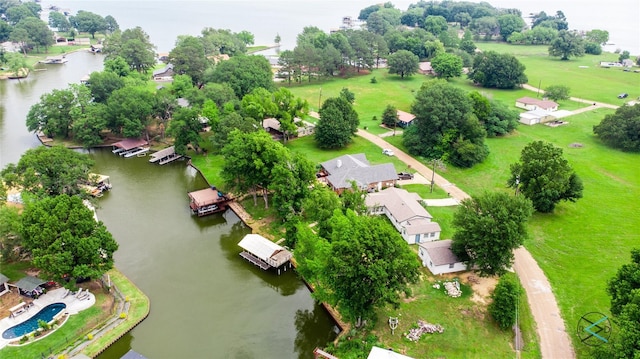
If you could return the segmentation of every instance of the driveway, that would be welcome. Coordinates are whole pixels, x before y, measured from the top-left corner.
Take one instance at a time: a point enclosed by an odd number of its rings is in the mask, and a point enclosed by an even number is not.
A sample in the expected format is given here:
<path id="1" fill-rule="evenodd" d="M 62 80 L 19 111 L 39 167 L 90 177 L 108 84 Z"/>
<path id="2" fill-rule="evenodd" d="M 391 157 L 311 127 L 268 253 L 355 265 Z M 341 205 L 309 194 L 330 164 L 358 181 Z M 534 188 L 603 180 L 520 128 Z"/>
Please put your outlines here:
<path id="1" fill-rule="evenodd" d="M 542 358 L 555 359 L 570 359 L 575 358 L 575 353 L 550 284 L 545 275 L 533 257 L 523 246 L 514 251 L 515 260 L 514 268 L 520 279 L 525 290 L 532 314 L 537 325 L 536 329 L 539 337 Z M 382 148 L 388 148 L 393 150 L 396 157 L 418 172 L 424 178 L 431 178 L 433 172 L 426 166 L 387 142 L 383 139 L 364 130 L 358 130 L 357 134 Z M 436 173 L 433 181 L 440 187 L 447 191 L 452 199 L 458 202 L 471 197 L 469 195 Z"/>

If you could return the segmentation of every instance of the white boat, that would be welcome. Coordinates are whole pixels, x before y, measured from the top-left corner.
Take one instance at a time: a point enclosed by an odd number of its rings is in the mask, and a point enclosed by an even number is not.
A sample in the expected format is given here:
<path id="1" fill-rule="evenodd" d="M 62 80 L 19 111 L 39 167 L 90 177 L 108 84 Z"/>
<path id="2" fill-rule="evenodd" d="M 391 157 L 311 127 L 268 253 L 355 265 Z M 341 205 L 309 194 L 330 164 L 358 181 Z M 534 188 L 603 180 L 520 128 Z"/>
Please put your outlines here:
<path id="1" fill-rule="evenodd" d="M 131 151 L 127 152 L 124 156 L 125 158 L 129 158 L 135 156 L 139 156 L 147 153 L 150 149 L 149 147 L 144 147 L 140 148 L 137 148 Z"/>
<path id="2" fill-rule="evenodd" d="M 47 64 L 63 64 L 69 61 L 67 60 L 65 56 L 49 56 L 51 57 L 47 57 L 45 60 L 41 61 L 42 63 Z"/>

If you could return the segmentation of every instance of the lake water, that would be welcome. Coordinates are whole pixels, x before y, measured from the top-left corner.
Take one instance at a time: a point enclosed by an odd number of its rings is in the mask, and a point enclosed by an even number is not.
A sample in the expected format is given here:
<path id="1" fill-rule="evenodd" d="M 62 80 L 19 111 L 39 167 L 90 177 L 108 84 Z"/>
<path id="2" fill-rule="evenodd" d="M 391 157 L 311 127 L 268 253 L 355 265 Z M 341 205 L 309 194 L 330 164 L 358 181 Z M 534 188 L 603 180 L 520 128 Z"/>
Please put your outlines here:
<path id="1" fill-rule="evenodd" d="M 250 231 L 232 211 L 196 219 L 189 212 L 187 192 L 207 187 L 205 180 L 183 162 L 160 166 L 150 164 L 147 157 L 125 159 L 105 150 L 93 150 L 90 154 L 96 162 L 94 171 L 109 175 L 114 188 L 99 200 L 98 215 L 121 246 L 115 254 L 115 265 L 148 295 L 151 301 L 151 314 L 147 319 L 102 354 L 101 359 L 119 358 L 132 348 L 150 358 L 311 358 L 313 349 L 324 345 L 336 336 L 334 323 L 324 309 L 315 302 L 303 282 L 291 270 L 280 276 L 259 269 L 241 258 L 237 244 Z M 40 145 L 35 135 L 26 130 L 25 119 L 30 107 L 38 101 L 41 95 L 57 88 L 65 88 L 68 83 L 78 83 L 85 74 L 102 69 L 103 57 L 84 51 L 68 55 L 69 63 L 62 65 L 50 65 L 43 71 L 33 72 L 27 79 L 0 81 L 0 166 L 17 161 L 25 150 Z"/>
<path id="2" fill-rule="evenodd" d="M 325 31 L 340 27 L 342 16 L 357 17 L 361 9 L 380 1 L 366 0 L 236 0 L 232 1 L 210 0 L 193 1 L 159 0 L 68 0 L 50 2 L 75 14 L 79 10 L 92 11 L 103 16 L 112 15 L 123 29 L 140 26 L 147 32 L 159 52 L 167 52 L 173 49 L 177 35 L 198 35 L 204 27 L 227 28 L 236 32 L 247 30 L 255 35 L 256 44 L 272 44 L 277 33 L 281 34 L 283 50 L 294 48 L 296 37 L 305 26 L 316 26 Z M 640 56 L 640 0 L 610 0 L 605 2 L 594 0 L 547 0 L 531 1 L 509 0 L 495 0 L 487 2 L 497 7 L 520 9 L 524 15 L 544 11 L 552 16 L 558 9 L 564 12 L 571 28 L 580 30 L 603 29 L 609 31 L 612 45 L 606 47 L 607 52 L 619 48 Z M 397 0 L 392 2 L 399 9 L 406 10 L 409 5 L 418 1 Z"/>

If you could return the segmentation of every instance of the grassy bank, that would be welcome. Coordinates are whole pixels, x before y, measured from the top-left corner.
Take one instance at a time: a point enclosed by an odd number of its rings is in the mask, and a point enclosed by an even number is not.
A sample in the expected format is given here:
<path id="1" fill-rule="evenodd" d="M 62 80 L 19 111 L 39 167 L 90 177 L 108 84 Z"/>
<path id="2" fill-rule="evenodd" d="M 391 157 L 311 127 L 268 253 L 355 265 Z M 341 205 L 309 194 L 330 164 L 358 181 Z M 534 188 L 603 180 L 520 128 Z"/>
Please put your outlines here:
<path id="1" fill-rule="evenodd" d="M 120 272 L 116 270 L 110 270 L 109 274 L 112 281 L 129 303 L 129 310 L 124 321 L 98 338 L 86 347 L 82 352 L 86 355 L 92 357 L 96 356 L 105 349 L 133 328 L 148 316 L 150 309 L 150 303 L 148 297 L 132 282 Z M 114 313 L 114 315 L 119 315 L 119 313 Z"/>

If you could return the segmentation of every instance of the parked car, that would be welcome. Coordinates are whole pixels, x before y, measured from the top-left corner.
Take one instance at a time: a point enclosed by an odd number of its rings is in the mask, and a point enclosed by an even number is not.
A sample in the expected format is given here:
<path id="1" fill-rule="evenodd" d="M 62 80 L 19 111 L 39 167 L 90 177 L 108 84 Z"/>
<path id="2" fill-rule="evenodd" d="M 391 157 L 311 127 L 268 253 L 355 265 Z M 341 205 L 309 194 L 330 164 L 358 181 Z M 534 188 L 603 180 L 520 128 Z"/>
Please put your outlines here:
<path id="1" fill-rule="evenodd" d="M 414 175 L 410 173 L 402 172 L 397 174 L 400 180 L 408 180 L 413 179 Z"/>
<path id="2" fill-rule="evenodd" d="M 382 153 L 388 156 L 393 156 L 394 154 L 394 152 L 390 149 L 384 149 L 383 148 Z"/>
<path id="3" fill-rule="evenodd" d="M 626 93 L 622 93 L 618 95 L 618 97 L 619 99 L 623 99 L 627 97 L 629 95 Z"/>

